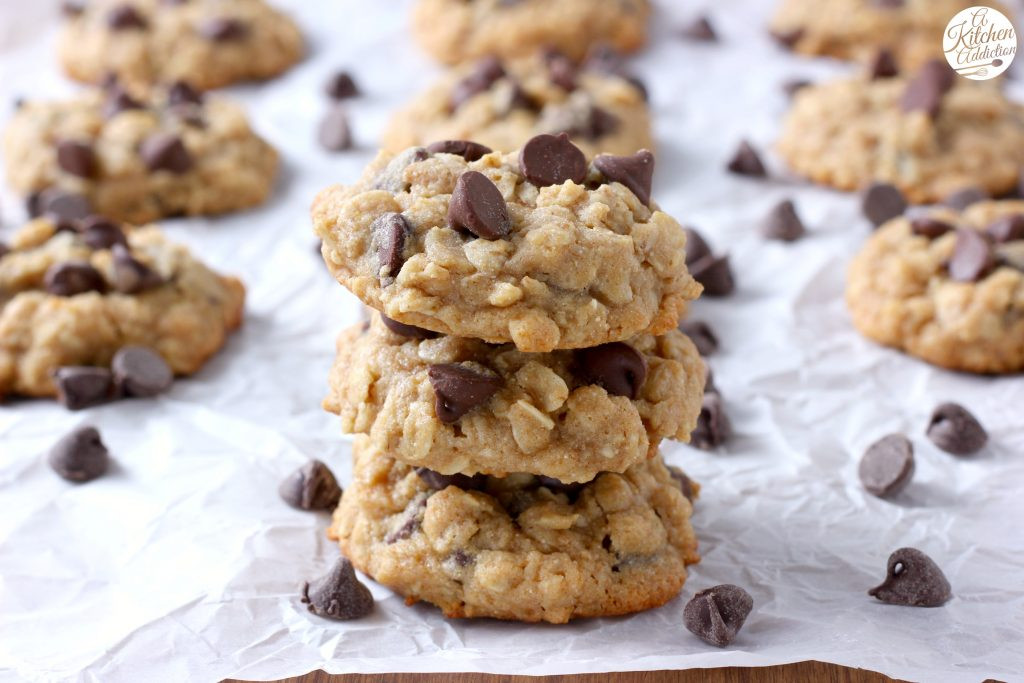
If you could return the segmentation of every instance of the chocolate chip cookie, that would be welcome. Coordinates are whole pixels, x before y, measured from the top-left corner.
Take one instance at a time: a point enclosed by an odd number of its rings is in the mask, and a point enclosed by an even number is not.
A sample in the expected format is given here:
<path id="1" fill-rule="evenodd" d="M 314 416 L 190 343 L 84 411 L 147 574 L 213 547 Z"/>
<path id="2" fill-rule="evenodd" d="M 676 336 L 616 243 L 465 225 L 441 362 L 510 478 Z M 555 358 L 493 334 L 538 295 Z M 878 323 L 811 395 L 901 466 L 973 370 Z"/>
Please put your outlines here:
<path id="1" fill-rule="evenodd" d="M 157 352 L 177 375 L 195 373 L 224 343 L 228 333 L 240 325 L 245 291 L 238 279 L 217 274 L 195 259 L 184 247 L 169 243 L 156 226 L 131 228 L 94 215 L 76 219 L 51 214 L 29 222 L 0 253 L 0 394 L 45 397 L 56 395 L 54 376 L 61 368 L 87 366 L 109 368 L 116 353 L 125 347 L 142 346 Z M 115 376 L 126 368 L 113 367 Z"/>
<path id="2" fill-rule="evenodd" d="M 593 45 L 607 44 L 621 52 L 633 52 L 646 42 L 647 24 L 651 9 L 649 0 L 457 0 L 419 0 L 415 7 L 412 24 L 413 33 L 420 45 L 435 58 L 443 62 L 453 64 L 489 55 L 510 56 L 528 54 L 543 47 L 555 47 L 575 59 L 583 57 Z"/>
<path id="3" fill-rule="evenodd" d="M 886 78 L 859 77 L 802 88 L 795 94 L 791 110 L 784 123 L 777 149 L 795 171 L 815 181 L 845 190 L 856 190 L 878 180 L 896 185 L 912 203 L 936 202 L 962 188 L 977 187 L 996 197 L 1016 187 L 1024 159 L 1024 107 L 1007 99 L 1000 88 L 956 77 L 945 62 L 930 62 L 910 76 Z"/>
<path id="4" fill-rule="evenodd" d="M 888 222 L 873 234 L 850 267 L 846 297 L 855 326 L 866 336 L 882 344 L 901 349 L 928 362 L 949 369 L 979 373 L 1012 373 L 1024 370 L 1024 201 L 992 201 L 976 203 L 961 212 L 948 208 L 934 208 L 915 217 L 899 217 Z"/>
<path id="5" fill-rule="evenodd" d="M 60 60 L 68 75 L 77 80 L 101 84 L 111 73 L 124 82 L 139 85 L 184 81 L 199 90 L 218 88 L 239 81 L 270 78 L 283 72 L 301 59 L 304 49 L 302 37 L 296 24 L 288 17 L 260 0 L 71 0 L 64 3 L 66 23 L 58 43 Z"/>
<path id="6" fill-rule="evenodd" d="M 651 127 L 642 84 L 620 71 L 599 68 L 592 63 L 580 66 L 561 53 L 548 50 L 530 57 L 503 61 L 491 57 L 457 68 L 444 76 L 432 87 L 394 115 L 381 141 L 385 149 L 396 151 L 450 139 L 469 139 L 500 151 L 516 150 L 532 137 L 541 133 L 568 133 L 573 142 L 589 157 L 599 152 L 630 154 L 641 148 L 652 148 Z"/>
<path id="7" fill-rule="evenodd" d="M 312 214 L 315 231 L 323 241 L 322 255 L 334 276 L 365 303 L 397 321 L 441 333 L 499 343 L 513 342 L 521 351 L 540 352 L 623 341 L 641 333 L 662 334 L 674 328 L 688 301 L 697 297 L 702 287 L 686 272 L 685 235 L 679 224 L 650 200 L 654 156 L 645 150 L 629 156 L 600 155 L 591 162 L 564 136 L 535 136 L 521 150 L 504 154 L 464 141 L 449 141 L 434 148 L 409 148 L 396 155 L 381 153 L 352 187 L 330 186 L 315 199 Z"/>
<path id="8" fill-rule="evenodd" d="M 337 342 L 338 355 L 330 377 L 330 392 L 324 407 L 341 415 L 344 432 L 369 434 L 374 447 L 399 460 L 446 474 L 479 472 L 496 476 L 526 471 L 570 482 L 589 481 L 602 471 L 620 472 L 654 454 L 662 437 L 688 441 L 700 413 L 705 369 L 694 345 L 676 330 L 659 337 L 644 335 L 590 349 L 533 354 L 519 352 L 512 344 L 492 345 L 473 339 L 444 336 L 375 316 L 368 329 L 358 325 L 342 333 Z"/>
<path id="9" fill-rule="evenodd" d="M 242 108 L 220 98 L 203 96 L 181 82 L 144 96 L 115 84 L 103 89 L 92 90 L 65 101 L 31 101 L 23 103 L 10 122 L 4 135 L 4 154 L 10 184 L 37 205 L 45 192 L 57 191 L 79 195 L 95 213 L 114 219 L 139 224 L 167 216 L 217 214 L 262 204 L 271 191 L 278 164 L 277 152 L 251 129 Z"/>
<path id="10" fill-rule="evenodd" d="M 686 566 L 698 561 L 697 542 L 689 522 L 692 506 L 659 456 L 633 466 L 621 474 L 603 473 L 587 484 L 569 485 L 528 474 L 517 474 L 499 479 L 485 476 L 453 478 L 399 463 L 369 446 L 367 437 L 357 437 L 354 449 L 353 483 L 346 491 L 329 532 L 357 568 L 404 596 L 409 604 L 422 600 L 437 605 L 447 617 L 485 617 L 532 622 L 564 623 L 574 618 L 620 615 L 660 606 L 677 595 L 686 579 Z"/>

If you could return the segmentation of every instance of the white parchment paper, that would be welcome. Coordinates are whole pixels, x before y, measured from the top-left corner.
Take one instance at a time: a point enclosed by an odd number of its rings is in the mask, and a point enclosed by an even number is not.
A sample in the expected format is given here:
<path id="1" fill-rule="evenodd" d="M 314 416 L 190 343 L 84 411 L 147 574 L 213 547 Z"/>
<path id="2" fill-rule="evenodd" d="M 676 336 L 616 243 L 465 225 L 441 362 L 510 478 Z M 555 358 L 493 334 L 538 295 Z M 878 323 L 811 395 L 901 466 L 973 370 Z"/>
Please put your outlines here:
<path id="1" fill-rule="evenodd" d="M 665 454 L 705 485 L 694 516 L 704 561 L 693 568 L 682 597 L 659 609 L 628 618 L 588 620 L 561 627 L 444 619 L 430 606 L 405 607 L 401 599 L 370 581 L 378 607 L 368 619 L 340 624 L 313 617 L 298 600 L 298 583 L 322 574 L 338 553 L 324 535 L 328 517 L 292 511 L 276 496 L 278 481 L 309 457 L 323 458 L 347 483 L 349 440 L 320 408 L 336 332 L 359 317 L 357 302 L 329 277 L 315 252 L 306 209 L 318 188 L 357 177 L 389 112 L 427 83 L 437 69 L 410 43 L 407 1 L 279 0 L 300 21 L 310 40 L 309 58 L 280 80 L 226 91 L 247 105 L 256 127 L 283 152 L 284 170 L 273 200 L 258 210 L 213 220 L 169 220 L 167 230 L 217 267 L 241 275 L 250 289 L 245 326 L 201 372 L 158 399 L 121 402 L 75 414 L 42 401 L 0 405 L 0 680 L 163 681 L 275 678 L 307 672 L 478 671 L 533 674 L 776 664 L 816 658 L 918 680 L 1024 680 L 1024 384 L 1019 377 L 984 379 L 943 372 L 865 341 L 852 330 L 841 299 L 845 266 L 869 231 L 855 198 L 787 180 L 753 181 L 726 174 L 722 166 L 741 136 L 768 149 L 787 105 L 778 84 L 792 76 L 826 77 L 849 67 L 783 54 L 762 31 L 772 2 L 735 0 L 707 4 L 723 41 L 719 45 L 688 44 L 672 34 L 698 7 L 662 0 L 652 46 L 634 61 L 651 88 L 659 149 L 655 196 L 662 207 L 731 253 L 740 288 L 728 299 L 699 301 L 692 313 L 717 329 L 724 347 L 711 361 L 737 434 L 717 455 L 668 444 Z M 0 0 L 0 111 L 6 119 L 14 96 L 57 96 L 73 91 L 54 62 L 55 1 Z M 883 578 L 887 555 L 904 544 L 919 547 L 937 560 L 952 582 L 956 598 L 939 610 L 885 606 L 864 593 Z M 707 646 L 682 628 L 682 604 L 695 591 L 724 581 L 745 586 L 756 606 L 734 645 L 721 650 Z M 892 503 L 865 494 L 856 477 L 856 462 L 867 445 L 890 431 L 905 431 L 917 444 L 918 473 L 908 490 Z M 110 476 L 79 487 L 50 472 L 42 456 L 59 435 L 86 421 L 100 428 L 118 463 Z M 974 410 L 991 432 L 991 446 L 978 457 L 959 459 L 939 451 L 922 436 L 930 410 L 941 400 L 958 400 Z M 366 96 L 350 103 L 358 151 L 328 156 L 315 143 L 315 127 L 327 103 L 320 87 L 337 67 L 351 68 Z M 812 234 L 794 245 L 765 242 L 756 224 L 775 201 L 793 196 Z M 23 220 L 21 202 L 8 193 L 0 199 L 5 232 Z"/>

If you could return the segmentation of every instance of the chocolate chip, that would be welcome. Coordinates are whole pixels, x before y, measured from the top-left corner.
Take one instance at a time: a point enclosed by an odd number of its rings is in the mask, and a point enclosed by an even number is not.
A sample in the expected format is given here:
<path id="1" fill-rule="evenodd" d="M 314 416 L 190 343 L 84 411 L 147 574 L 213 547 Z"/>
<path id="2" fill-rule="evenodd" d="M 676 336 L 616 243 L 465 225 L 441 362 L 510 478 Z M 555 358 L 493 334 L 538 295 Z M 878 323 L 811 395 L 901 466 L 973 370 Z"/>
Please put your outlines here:
<path id="1" fill-rule="evenodd" d="M 397 275 L 405 261 L 405 249 L 406 243 L 412 234 L 412 229 L 403 215 L 395 212 L 390 212 L 381 215 L 373 221 L 370 227 L 371 237 L 371 246 L 376 252 L 379 264 L 378 273 L 380 279 L 389 283 Z"/>
<path id="2" fill-rule="evenodd" d="M 777 43 L 787 48 L 792 48 L 803 36 L 805 32 L 803 28 L 796 28 L 792 29 L 779 31 L 772 31 L 771 35 Z"/>
<path id="3" fill-rule="evenodd" d="M 138 29 L 146 29 L 148 25 L 145 19 L 134 6 L 127 4 L 117 6 L 110 10 L 107 16 L 107 24 L 110 28 L 115 30 Z"/>
<path id="4" fill-rule="evenodd" d="M 704 287 L 703 294 L 714 297 L 731 295 L 735 288 L 735 283 L 728 255 L 717 256 L 709 255 L 698 260 L 689 266 L 690 275 Z"/>
<path id="5" fill-rule="evenodd" d="M 933 413 L 926 432 L 933 443 L 944 451 L 957 455 L 971 455 L 982 449 L 988 441 L 987 432 L 977 419 L 964 407 L 955 403 L 943 403 L 938 406 Z"/>
<path id="6" fill-rule="evenodd" d="M 390 545 L 400 540 L 406 539 L 421 528 L 424 512 L 430 494 L 420 493 L 409 503 L 399 519 L 400 524 L 396 525 L 384 538 L 386 544 Z"/>
<path id="7" fill-rule="evenodd" d="M 147 265 L 134 258 L 126 245 L 122 244 L 114 244 L 112 248 L 113 260 L 113 284 L 117 291 L 126 294 L 133 294 L 164 285 L 164 279 L 155 271 Z"/>
<path id="8" fill-rule="evenodd" d="M 684 232 L 686 236 L 685 255 L 685 261 L 688 266 L 707 256 L 712 254 L 711 248 L 701 234 L 691 227 L 685 227 Z"/>
<path id="9" fill-rule="evenodd" d="M 200 24 L 198 31 L 200 35 L 208 40 L 216 42 L 226 42 L 242 40 L 249 34 L 248 27 L 243 21 L 238 19 L 229 17 L 216 17 L 205 21 Z"/>
<path id="10" fill-rule="evenodd" d="M 392 332 L 401 336 L 413 339 L 432 339 L 440 336 L 438 333 L 415 326 L 398 322 L 381 314 L 380 316 L 383 324 Z"/>
<path id="11" fill-rule="evenodd" d="M 281 483 L 278 490 L 281 497 L 288 505 L 301 510 L 333 510 L 338 504 L 342 495 L 342 490 L 330 469 L 320 460 L 312 459 L 293 472 Z"/>
<path id="12" fill-rule="evenodd" d="M 37 195 L 29 198 L 28 205 L 29 213 L 34 217 L 45 214 L 56 223 L 58 229 L 72 229 L 77 226 L 78 222 L 92 214 L 89 202 L 84 196 L 62 190 L 58 188 L 48 188 Z"/>
<path id="13" fill-rule="evenodd" d="M 932 217 L 923 216 L 911 219 L 911 230 L 913 234 L 931 239 L 935 239 L 955 229 L 953 225 Z"/>
<path id="14" fill-rule="evenodd" d="M 574 91 L 577 87 L 577 69 L 575 64 L 563 54 L 555 52 L 548 52 L 545 56 L 548 71 L 548 75 L 552 83 L 567 91 Z"/>
<path id="15" fill-rule="evenodd" d="M 923 607 L 937 607 L 947 602 L 952 596 L 951 585 L 941 570 L 930 557 L 915 548 L 901 548 L 890 554 L 887 565 L 887 576 L 882 584 L 869 590 L 868 594 L 888 604 Z"/>
<path id="16" fill-rule="evenodd" d="M 454 486 L 463 490 L 478 490 L 483 488 L 486 483 L 486 476 L 482 474 L 476 474 L 471 476 L 459 473 L 446 475 L 424 467 L 417 467 L 415 471 L 419 478 L 431 488 L 438 491 L 443 490 L 449 486 Z"/>
<path id="17" fill-rule="evenodd" d="M 792 200 L 787 199 L 774 206 L 762 224 L 762 233 L 766 238 L 790 242 L 798 240 L 806 234 L 806 230 L 801 220 L 797 214 Z"/>
<path id="18" fill-rule="evenodd" d="M 691 24 L 682 28 L 679 33 L 681 37 L 691 40 L 706 42 L 715 42 L 719 39 L 709 19 L 705 16 L 700 16 L 694 20 Z"/>
<path id="19" fill-rule="evenodd" d="M 608 154 L 601 154 L 596 156 L 593 161 L 593 165 L 604 177 L 608 182 L 619 182 L 632 192 L 642 204 L 649 206 L 655 161 L 654 155 L 645 149 L 628 156 L 616 156 Z"/>
<path id="20" fill-rule="evenodd" d="M 727 164 L 727 169 L 734 174 L 756 177 L 765 177 L 767 173 L 766 169 L 759 155 L 752 145 L 747 140 L 742 140 L 733 156 Z"/>
<path id="21" fill-rule="evenodd" d="M 589 348 L 577 349 L 574 353 L 574 360 L 577 374 L 583 382 L 600 386 L 612 395 L 627 397 L 634 400 L 638 398 L 647 374 L 647 363 L 645 358 L 631 346 L 622 342 L 612 342 Z"/>
<path id="22" fill-rule="evenodd" d="M 174 374 L 167 362 L 158 354 L 147 348 L 139 346 L 124 346 L 115 354 L 110 364 L 116 384 L 121 387 L 126 395 L 137 397 L 151 397 L 166 391 L 173 382 Z"/>
<path id="23" fill-rule="evenodd" d="M 77 428 L 59 440 L 51 449 L 48 455 L 48 463 L 57 474 L 66 480 L 78 483 L 90 481 L 99 477 L 107 471 L 109 463 L 109 453 L 102 441 L 99 433 L 94 427 L 87 426 Z"/>
<path id="24" fill-rule="evenodd" d="M 880 48 L 873 56 L 868 66 L 868 73 L 871 80 L 885 79 L 899 75 L 899 69 L 892 52 L 886 48 Z"/>
<path id="25" fill-rule="evenodd" d="M 798 78 L 783 81 L 782 88 L 785 94 L 789 97 L 793 97 L 795 93 L 813 84 L 810 80 Z"/>
<path id="26" fill-rule="evenodd" d="M 476 171 L 468 171 L 461 174 L 456 182 L 451 198 L 447 215 L 449 225 L 455 230 L 466 230 L 479 237 L 490 240 L 500 239 L 508 235 L 512 228 L 507 205 L 500 191 L 490 179 Z"/>
<path id="27" fill-rule="evenodd" d="M 53 373 L 54 384 L 56 389 L 58 402 L 70 410 L 78 410 L 108 402 L 116 396 L 115 388 L 111 371 L 106 368 L 87 366 L 63 366 L 56 369 Z"/>
<path id="28" fill-rule="evenodd" d="M 404 179 L 404 171 L 410 165 L 427 159 L 429 155 L 426 149 L 419 147 L 413 147 L 403 151 L 390 160 L 374 181 L 373 189 L 381 189 L 395 194 L 408 191 L 410 185 Z"/>
<path id="29" fill-rule="evenodd" d="M 923 111 L 933 118 L 938 115 L 944 94 L 953 87 L 955 74 L 944 60 L 929 60 L 907 84 L 901 99 L 901 108 L 905 112 Z"/>
<path id="30" fill-rule="evenodd" d="M 203 95 L 196 90 L 188 83 L 184 81 L 177 81 L 170 86 L 167 91 L 167 102 L 170 106 L 186 104 L 198 105 L 203 103 Z"/>
<path id="31" fill-rule="evenodd" d="M 706 356 L 711 355 L 718 349 L 719 343 L 717 338 L 710 326 L 706 323 L 702 321 L 692 320 L 684 320 L 679 323 L 678 328 L 681 332 L 691 339 L 696 347 L 701 356 Z"/>
<path id="32" fill-rule="evenodd" d="M 912 443 L 902 434 L 890 434 L 871 445 L 866 451 L 861 460 L 858 468 L 859 478 L 867 491 L 878 497 L 888 497 L 899 493 L 910 483 L 915 470 L 915 463 Z"/>
<path id="33" fill-rule="evenodd" d="M 886 9 L 899 9 L 905 7 L 905 0 L 872 0 L 872 4 L 879 8 Z"/>
<path id="34" fill-rule="evenodd" d="M 970 187 L 955 192 L 946 197 L 943 201 L 945 205 L 956 210 L 961 211 L 976 203 L 987 200 L 991 197 L 986 192 L 980 188 Z"/>
<path id="35" fill-rule="evenodd" d="M 473 72 L 457 83 L 451 95 L 450 106 L 452 110 L 457 109 L 467 100 L 487 90 L 498 80 L 507 75 L 499 60 L 495 57 L 487 57 L 478 63 Z"/>
<path id="36" fill-rule="evenodd" d="M 110 249 L 115 245 L 127 246 L 125 234 L 119 225 L 101 216 L 92 215 L 82 220 L 79 229 L 83 240 L 90 248 L 95 250 Z"/>
<path id="37" fill-rule="evenodd" d="M 621 73 L 624 66 L 624 61 L 622 55 L 613 47 L 606 43 L 600 43 L 593 46 L 589 51 L 584 62 L 585 68 L 608 74 L 616 74 Z"/>
<path id="38" fill-rule="evenodd" d="M 678 485 L 684 496 L 692 503 L 695 497 L 694 483 L 679 467 L 668 465 L 667 468 L 671 477 Z"/>
<path id="39" fill-rule="evenodd" d="M 349 620 L 364 617 L 372 612 L 374 603 L 371 592 L 356 576 L 352 565 L 348 559 L 341 557 L 324 576 L 311 583 L 303 584 L 301 601 L 307 605 L 310 612 L 321 617 L 338 620 Z"/>
<path id="40" fill-rule="evenodd" d="M 862 192 L 861 203 L 862 213 L 877 227 L 891 219 L 902 215 L 906 210 L 908 205 L 901 191 L 896 187 L 890 184 L 881 182 L 873 182 Z"/>
<path id="41" fill-rule="evenodd" d="M 747 591 L 737 586 L 729 584 L 722 584 L 696 593 L 684 608 L 684 623 L 687 629 L 709 644 L 724 647 L 733 641 L 753 608 L 753 600 Z"/>
<path id="42" fill-rule="evenodd" d="M 563 494 L 574 500 L 582 490 L 585 484 L 581 482 L 575 482 L 567 483 L 555 478 L 542 475 L 536 475 L 537 484 L 546 488 L 553 493 Z"/>
<path id="43" fill-rule="evenodd" d="M 98 170 L 97 159 L 91 143 L 72 140 L 65 140 L 58 143 L 56 149 L 58 166 L 64 171 L 73 175 L 85 178 L 91 178 L 95 176 Z"/>
<path id="44" fill-rule="evenodd" d="M 1024 214 L 1017 214 L 1002 217 L 991 224 L 986 228 L 986 232 L 993 241 L 997 243 L 1004 243 L 1019 240 L 1024 240 Z"/>
<path id="45" fill-rule="evenodd" d="M 61 11 L 64 16 L 70 18 L 76 17 L 82 14 L 85 9 L 85 4 L 84 0 L 64 0 L 61 4 Z"/>
<path id="46" fill-rule="evenodd" d="M 948 264 L 950 278 L 959 282 L 976 282 L 984 278 L 996 268 L 997 260 L 993 247 L 983 234 L 973 229 L 963 229 L 957 231 L 957 235 L 953 253 Z"/>
<path id="47" fill-rule="evenodd" d="M 346 109 L 341 105 L 333 105 L 328 110 L 321 122 L 318 129 L 318 140 L 321 146 L 330 151 L 338 152 L 348 150 L 353 147 L 353 139 Z"/>
<path id="48" fill-rule="evenodd" d="M 471 410 L 487 402 L 503 385 L 499 376 L 455 363 L 431 365 L 428 370 L 428 376 L 435 393 L 435 412 L 439 420 L 445 423 L 454 423 Z"/>
<path id="49" fill-rule="evenodd" d="M 106 95 L 102 109 L 103 115 L 105 119 L 110 119 L 124 111 L 144 109 L 144 105 L 132 97 L 129 93 L 119 86 L 115 84 L 109 90 Z"/>
<path id="50" fill-rule="evenodd" d="M 581 185 L 587 174 L 587 161 L 582 151 L 570 142 L 567 133 L 556 135 L 543 134 L 530 139 L 523 147 L 520 153 L 519 162 L 521 174 L 528 180 L 539 187 L 562 184 L 568 180 Z"/>
<path id="51" fill-rule="evenodd" d="M 492 152 L 491 148 L 475 142 L 464 140 L 443 140 L 431 144 L 427 146 L 426 150 L 431 153 L 443 153 L 456 155 L 462 157 L 469 162 L 475 161 L 479 159 L 483 156 Z"/>
<path id="52" fill-rule="evenodd" d="M 4 242 L 0 242 L 0 258 L 2 258 L 6 255 L 11 251 L 10 247 Z"/>
<path id="53" fill-rule="evenodd" d="M 176 174 L 182 174 L 190 170 L 193 165 L 192 159 L 187 149 L 179 137 L 171 133 L 155 133 L 146 138 L 140 145 L 140 154 L 147 168 L 151 171 L 166 171 Z"/>
<path id="54" fill-rule="evenodd" d="M 731 424 L 726 413 L 723 399 L 716 391 L 709 375 L 708 385 L 711 389 L 706 389 L 696 427 L 690 436 L 690 445 L 701 450 L 714 450 L 723 444 L 731 435 L 732 431 Z"/>
<path id="55" fill-rule="evenodd" d="M 334 100 L 339 100 L 357 97 L 361 93 L 349 71 L 340 70 L 331 75 L 325 85 L 324 90 L 328 97 Z"/>
<path id="56" fill-rule="evenodd" d="M 578 134 L 589 140 L 594 141 L 616 132 L 620 125 L 620 120 L 614 115 L 604 109 L 591 104 L 582 125 L 573 131 L 563 131 L 572 134 Z"/>
<path id="57" fill-rule="evenodd" d="M 106 283 L 102 275 L 89 263 L 85 261 L 70 261 L 51 265 L 47 270 L 44 276 L 44 284 L 46 291 L 57 296 L 69 297 L 93 291 L 104 292 L 106 288 Z"/>

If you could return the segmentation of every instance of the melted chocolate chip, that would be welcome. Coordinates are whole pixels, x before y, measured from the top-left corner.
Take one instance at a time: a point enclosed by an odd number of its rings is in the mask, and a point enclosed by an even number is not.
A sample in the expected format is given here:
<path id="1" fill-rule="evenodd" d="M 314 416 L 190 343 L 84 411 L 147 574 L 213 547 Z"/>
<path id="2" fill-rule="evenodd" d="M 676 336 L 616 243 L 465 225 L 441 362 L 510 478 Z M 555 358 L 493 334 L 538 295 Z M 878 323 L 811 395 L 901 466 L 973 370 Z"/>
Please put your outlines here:
<path id="1" fill-rule="evenodd" d="M 475 142 L 463 140 L 445 140 L 432 143 L 427 146 L 426 150 L 431 153 L 440 153 L 453 154 L 461 157 L 470 162 L 475 161 L 492 152 L 491 148 Z"/>
<path id="2" fill-rule="evenodd" d="M 57 296 L 70 297 L 89 292 L 104 292 L 106 288 L 106 283 L 102 275 L 90 263 L 83 261 L 70 261 L 54 264 L 48 268 L 44 276 L 44 284 L 46 291 Z"/>
<path id="3" fill-rule="evenodd" d="M 632 192 L 642 204 L 649 206 L 655 161 L 653 154 L 647 150 L 641 150 L 635 154 L 627 156 L 617 156 L 606 154 L 600 154 L 594 158 L 593 165 L 608 182 L 619 182 Z"/>
<path id="4" fill-rule="evenodd" d="M 380 316 L 383 324 L 392 332 L 401 336 L 419 340 L 438 338 L 440 334 L 423 328 L 398 322 L 381 314 Z"/>
<path id="5" fill-rule="evenodd" d="M 542 134 L 531 139 L 523 147 L 520 153 L 519 163 L 521 174 L 528 180 L 539 187 L 562 184 L 568 180 L 581 185 L 587 174 L 587 162 L 583 152 L 569 141 L 568 135 L 562 133 L 558 135 Z"/>
<path id="6" fill-rule="evenodd" d="M 507 205 L 500 191 L 488 177 L 476 171 L 465 171 L 457 180 L 451 198 L 447 216 L 449 225 L 455 230 L 466 230 L 478 237 L 490 240 L 500 239 L 508 235 L 511 230 L 511 223 Z"/>
<path id="7" fill-rule="evenodd" d="M 470 367 L 454 364 L 432 364 L 428 370 L 428 376 L 435 393 L 435 412 L 439 420 L 447 424 L 454 423 L 471 410 L 487 402 L 502 386 L 501 377 Z"/>
<path id="8" fill-rule="evenodd" d="M 58 143 L 56 150 L 58 166 L 64 171 L 78 177 L 91 178 L 95 176 L 98 170 L 98 160 L 91 144 L 87 142 L 71 140 L 65 140 Z"/>
<path id="9" fill-rule="evenodd" d="M 600 386 L 612 395 L 627 397 L 634 400 L 638 398 L 647 375 L 647 363 L 645 358 L 631 346 L 622 342 L 613 342 L 594 347 L 575 350 L 574 355 L 576 373 L 583 382 Z"/>

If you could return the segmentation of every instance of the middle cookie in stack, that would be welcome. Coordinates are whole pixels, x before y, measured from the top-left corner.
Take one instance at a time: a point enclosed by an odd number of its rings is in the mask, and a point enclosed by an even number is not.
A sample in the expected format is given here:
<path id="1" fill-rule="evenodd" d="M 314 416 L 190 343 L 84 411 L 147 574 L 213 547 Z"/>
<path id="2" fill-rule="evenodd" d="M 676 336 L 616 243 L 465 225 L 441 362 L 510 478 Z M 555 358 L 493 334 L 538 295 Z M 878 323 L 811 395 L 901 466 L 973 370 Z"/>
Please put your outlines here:
<path id="1" fill-rule="evenodd" d="M 342 416 L 344 431 L 363 433 L 353 479 L 331 532 L 356 566 L 412 600 L 428 600 L 451 615 L 562 622 L 574 617 L 619 614 L 660 605 L 676 595 L 696 554 L 686 494 L 656 452 L 661 438 L 687 440 L 700 411 L 705 369 L 691 341 L 675 329 L 679 315 L 701 290 L 685 268 L 685 236 L 679 224 L 650 201 L 653 158 L 646 150 L 624 157 L 600 155 L 591 162 L 564 136 L 540 135 L 515 153 L 503 154 L 466 141 L 450 141 L 379 157 L 353 187 L 328 187 L 314 202 L 313 218 L 327 264 L 342 284 L 383 315 L 342 334 L 326 407 Z M 555 574 L 563 577 L 559 591 L 546 591 Z"/>

